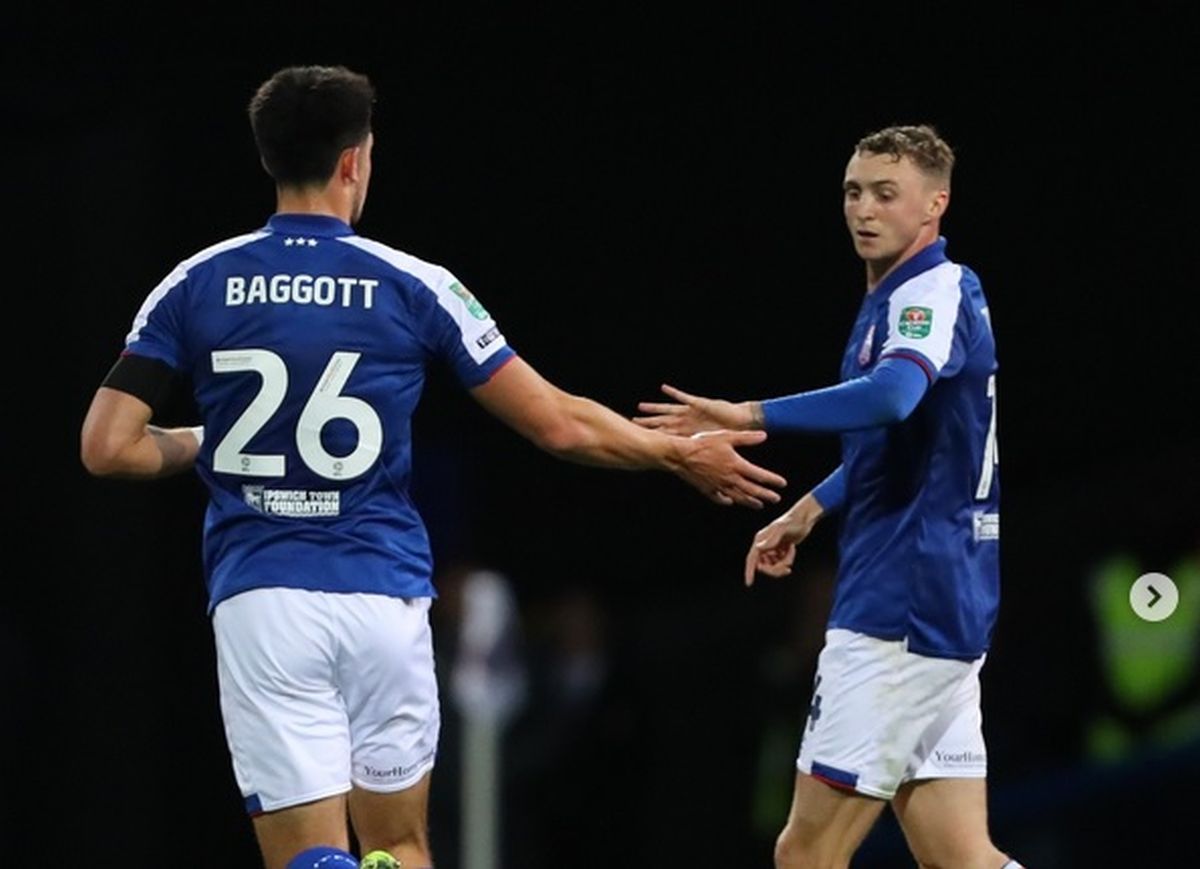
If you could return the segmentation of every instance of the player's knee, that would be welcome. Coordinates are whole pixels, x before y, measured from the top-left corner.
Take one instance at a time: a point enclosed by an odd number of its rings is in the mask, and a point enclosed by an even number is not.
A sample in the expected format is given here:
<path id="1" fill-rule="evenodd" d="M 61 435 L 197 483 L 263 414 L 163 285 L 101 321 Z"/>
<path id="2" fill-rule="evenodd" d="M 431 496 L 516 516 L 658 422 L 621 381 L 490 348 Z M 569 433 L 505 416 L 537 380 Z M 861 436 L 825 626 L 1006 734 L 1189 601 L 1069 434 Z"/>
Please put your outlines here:
<path id="1" fill-rule="evenodd" d="M 776 841 L 774 856 L 774 869 L 845 869 L 848 865 L 848 858 L 830 852 L 818 842 L 810 841 L 794 833 L 790 828 L 783 831 Z"/>

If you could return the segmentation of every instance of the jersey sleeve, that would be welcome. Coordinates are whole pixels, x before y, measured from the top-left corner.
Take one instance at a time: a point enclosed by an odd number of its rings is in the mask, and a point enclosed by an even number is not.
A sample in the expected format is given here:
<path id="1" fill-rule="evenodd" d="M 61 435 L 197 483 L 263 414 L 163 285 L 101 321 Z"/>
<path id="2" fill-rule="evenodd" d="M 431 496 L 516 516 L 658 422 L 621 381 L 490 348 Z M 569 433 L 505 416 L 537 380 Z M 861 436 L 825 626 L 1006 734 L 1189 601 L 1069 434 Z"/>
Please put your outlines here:
<path id="1" fill-rule="evenodd" d="M 889 299 L 887 330 L 879 359 L 904 358 L 919 364 L 931 384 L 940 376 L 949 376 L 957 371 L 965 357 L 965 342 L 960 321 L 961 286 L 959 280 L 959 269 L 955 267 L 928 273 L 899 287 Z"/>
<path id="2" fill-rule="evenodd" d="M 919 366 L 908 361 L 894 361 L 887 359 L 880 362 L 869 374 L 834 386 L 761 402 L 764 429 L 770 433 L 797 432 L 843 432 L 889 425 L 905 420 L 919 402 L 930 385 Z"/>
<path id="3" fill-rule="evenodd" d="M 125 353 L 159 360 L 177 371 L 185 370 L 187 366 L 181 314 L 187 287 L 187 273 L 181 264 L 158 284 L 147 297 L 136 315 L 131 330 L 126 337 Z"/>
<path id="4" fill-rule="evenodd" d="M 473 388 L 486 382 L 504 364 L 515 356 L 492 316 L 474 295 L 446 269 L 439 269 L 432 288 L 437 304 L 434 315 L 426 319 L 426 339 L 440 358 L 450 367 L 464 387 Z"/>
<path id="5" fill-rule="evenodd" d="M 812 490 L 812 495 L 822 507 L 826 513 L 832 513 L 838 511 L 844 505 L 846 492 L 844 465 L 839 465 L 833 472 Z"/>

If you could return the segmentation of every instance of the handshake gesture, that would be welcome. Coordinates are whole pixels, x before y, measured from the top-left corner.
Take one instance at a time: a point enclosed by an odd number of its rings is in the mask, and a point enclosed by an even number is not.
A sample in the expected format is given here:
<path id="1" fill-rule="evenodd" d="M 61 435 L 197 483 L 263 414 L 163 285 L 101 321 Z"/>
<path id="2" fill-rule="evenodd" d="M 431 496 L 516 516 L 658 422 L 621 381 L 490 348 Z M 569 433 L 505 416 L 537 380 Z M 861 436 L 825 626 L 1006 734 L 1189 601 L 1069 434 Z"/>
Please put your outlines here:
<path id="1" fill-rule="evenodd" d="M 692 395 L 667 384 L 662 384 L 662 392 L 674 399 L 675 403 L 639 402 L 638 409 L 648 415 L 634 418 L 634 422 L 644 427 L 675 435 L 689 436 L 716 430 L 746 431 L 762 429 L 762 411 L 758 402 L 747 402 L 735 403 L 717 399 L 710 399 Z"/>
<path id="2" fill-rule="evenodd" d="M 635 417 L 633 421 L 642 427 L 674 435 L 702 438 L 741 432 L 759 434 L 763 423 L 761 404 L 751 401 L 737 403 L 692 395 L 665 383 L 661 389 L 674 402 L 640 402 L 637 409 L 646 415 Z M 748 587 L 754 583 L 756 573 L 760 572 L 773 577 L 783 577 L 791 574 L 797 545 L 806 538 L 823 513 L 823 508 L 810 493 L 798 501 L 791 509 L 757 533 L 745 559 L 744 582 Z M 780 497 L 772 492 L 773 497 L 764 499 L 776 504 Z M 736 441 L 737 445 L 759 441 Z"/>
<path id="3" fill-rule="evenodd" d="M 677 463 L 673 463 L 672 471 L 714 502 L 726 506 L 735 504 L 760 509 L 764 503 L 777 503 L 781 496 L 773 489 L 786 487 L 786 481 L 783 477 L 748 461 L 737 452 L 736 448 L 760 443 L 766 439 L 766 432 L 737 432 L 720 430 L 699 432 L 682 442 Z"/>
<path id="4" fill-rule="evenodd" d="M 706 442 L 720 453 L 725 449 L 761 443 L 766 437 L 765 432 L 752 430 L 761 427 L 753 425 L 753 415 L 748 409 L 748 403 L 738 404 L 693 396 L 664 383 L 662 390 L 679 403 L 661 403 L 639 402 L 638 409 L 652 416 L 634 417 L 633 421 L 644 428 Z M 757 484 L 764 484 L 781 488 L 787 484 L 784 478 L 739 458 L 741 462 L 730 467 L 738 475 L 729 479 L 734 485 L 719 483 L 714 487 L 707 481 L 712 472 L 703 465 L 688 473 L 679 474 L 717 503 L 727 505 L 735 503 L 761 509 L 763 502 L 776 503 L 781 499 L 778 494 Z M 724 454 L 718 461 L 729 462 L 729 456 Z"/>

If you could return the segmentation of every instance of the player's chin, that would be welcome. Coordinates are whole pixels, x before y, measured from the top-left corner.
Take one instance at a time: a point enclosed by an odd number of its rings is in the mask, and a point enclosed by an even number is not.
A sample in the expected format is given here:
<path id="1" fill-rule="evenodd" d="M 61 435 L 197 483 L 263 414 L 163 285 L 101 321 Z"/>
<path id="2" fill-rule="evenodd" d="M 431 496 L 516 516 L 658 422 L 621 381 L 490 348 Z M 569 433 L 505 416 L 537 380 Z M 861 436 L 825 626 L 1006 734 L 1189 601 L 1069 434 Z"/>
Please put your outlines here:
<path id="1" fill-rule="evenodd" d="M 887 243 L 879 236 L 868 238 L 855 238 L 855 250 L 862 260 L 872 262 L 886 262 L 894 259 L 899 253 L 895 246 Z"/>

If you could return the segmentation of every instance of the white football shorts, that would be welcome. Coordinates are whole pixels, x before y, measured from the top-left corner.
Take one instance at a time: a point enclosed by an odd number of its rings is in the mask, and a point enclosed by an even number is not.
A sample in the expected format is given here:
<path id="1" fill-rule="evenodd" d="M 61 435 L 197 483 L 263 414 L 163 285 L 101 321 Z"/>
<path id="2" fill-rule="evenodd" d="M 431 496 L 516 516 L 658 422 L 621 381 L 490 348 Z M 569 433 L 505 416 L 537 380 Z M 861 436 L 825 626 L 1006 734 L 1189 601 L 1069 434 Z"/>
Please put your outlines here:
<path id="1" fill-rule="evenodd" d="M 986 778 L 986 752 L 982 731 L 979 674 L 986 656 L 970 661 L 929 657 L 908 652 L 906 641 L 888 641 L 841 629 L 829 629 L 819 659 L 812 700 L 797 762 L 798 770 L 839 788 L 882 799 L 892 799 L 901 783 L 912 780 L 939 778 Z"/>
<path id="2" fill-rule="evenodd" d="M 218 604 L 213 615 L 221 710 L 236 779 L 250 814 L 276 810 L 347 792 L 354 785 L 373 792 L 394 792 L 414 785 L 434 764 L 440 719 L 429 618 L 430 598 L 401 599 L 375 594 L 345 594 L 285 588 L 266 588 L 244 591 Z"/>

